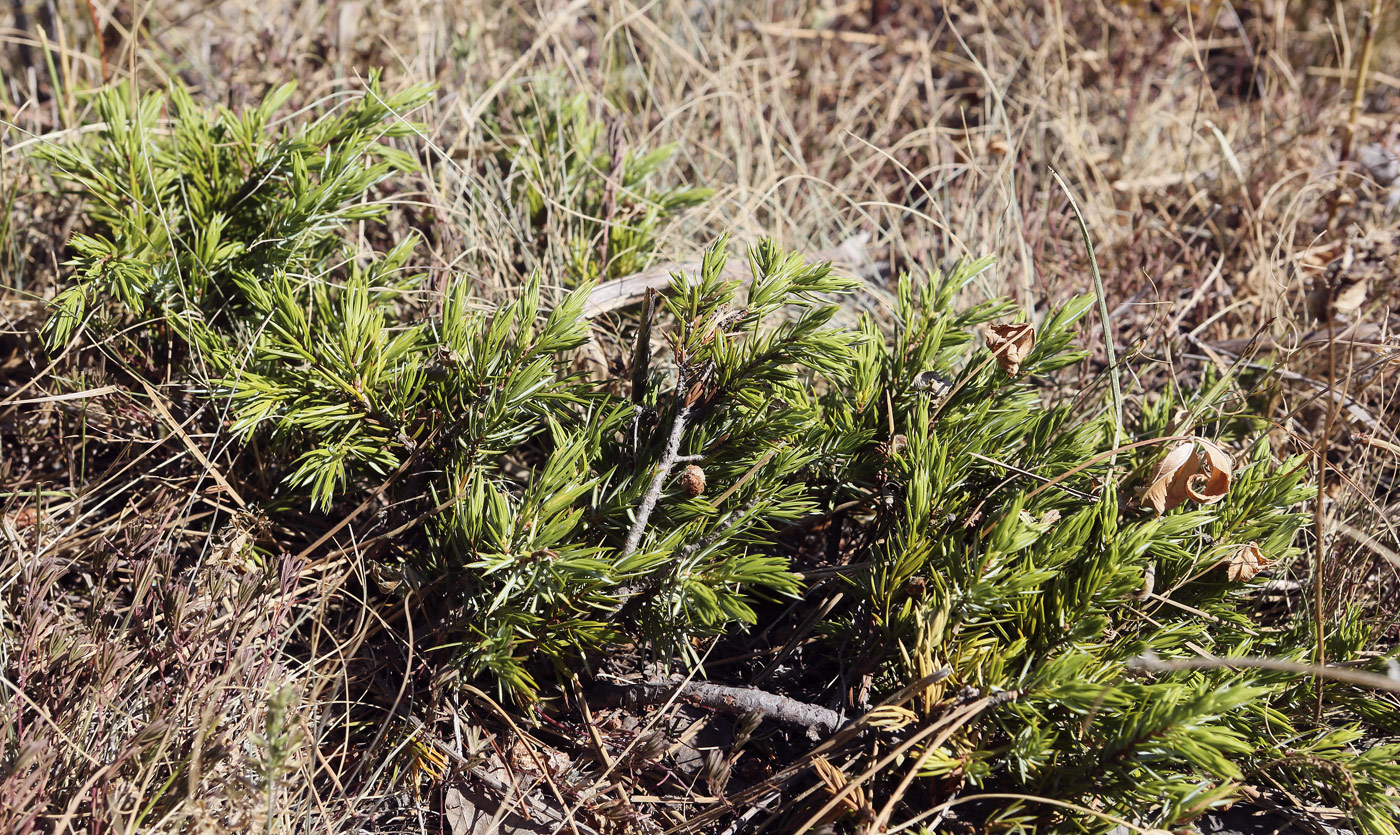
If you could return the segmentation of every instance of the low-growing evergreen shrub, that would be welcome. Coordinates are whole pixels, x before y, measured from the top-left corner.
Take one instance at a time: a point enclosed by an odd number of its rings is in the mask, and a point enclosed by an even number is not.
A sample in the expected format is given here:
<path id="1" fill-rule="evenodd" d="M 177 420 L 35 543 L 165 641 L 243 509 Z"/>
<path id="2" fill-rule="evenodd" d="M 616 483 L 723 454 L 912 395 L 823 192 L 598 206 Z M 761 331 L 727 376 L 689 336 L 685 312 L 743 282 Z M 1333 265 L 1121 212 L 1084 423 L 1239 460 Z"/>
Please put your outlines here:
<path id="1" fill-rule="evenodd" d="M 1010 304 L 954 305 L 986 261 L 898 283 L 896 308 L 882 320 L 866 313 L 854 329 L 832 323 L 855 283 L 763 241 L 749 250 L 750 282 L 725 279 L 726 240 L 709 248 L 698 276 L 676 276 L 662 302 L 628 323 L 638 344 L 628 386 L 590 378 L 573 361 L 591 335 L 581 310 L 594 281 L 646 265 L 657 218 L 704 197 L 701 189 L 635 189 L 665 154 L 608 160 L 580 102 L 539 109 L 520 122 L 534 139 L 500 155 L 533 219 L 549 213 L 538 184 L 552 177 L 586 179 L 568 224 L 533 227 L 573 253 L 562 275 L 536 275 L 501 306 L 482 303 L 467 275 L 452 276 L 436 306 L 416 302 L 412 236 L 380 254 L 352 249 L 342 230 L 386 211 L 368 196 L 393 171 L 413 168 L 413 157 L 382 140 L 412 135 L 401 115 L 428 95 L 421 89 L 385 98 L 376 87 L 308 124 L 276 117 L 290 87 L 243 113 L 201 111 L 181 90 L 136 99 L 120 88 L 96 96 L 101 128 L 74 146 L 48 146 L 41 155 L 84 198 L 90 229 L 72 238 L 74 286 L 57 297 L 48 335 L 52 349 L 79 339 L 119 354 L 122 339 L 174 340 L 167 375 L 228 411 L 252 494 L 268 514 L 314 509 L 330 525 L 366 502 L 386 507 L 373 555 L 404 589 L 437 602 L 449 627 L 440 650 L 470 676 L 490 679 L 521 703 L 536 699 L 545 674 L 568 676 L 604 648 L 642 642 L 662 659 L 694 662 L 696 641 L 757 620 L 757 605 L 801 591 L 793 562 L 844 563 L 845 602 L 823 624 L 824 641 L 850 648 L 873 676 L 871 700 L 942 670 L 947 674 L 886 720 L 854 774 L 905 743 L 904 756 L 875 775 L 858 819 L 886 823 L 912 779 L 927 778 L 998 831 L 1104 831 L 1123 819 L 1145 828 L 1181 825 L 1259 781 L 1347 809 L 1364 832 L 1396 832 L 1399 748 L 1374 742 L 1400 725 L 1394 705 L 1348 683 L 1328 683 L 1320 715 L 1315 677 L 1220 664 L 1190 671 L 1146 669 L 1135 660 L 1259 656 L 1308 662 L 1312 625 L 1261 613 L 1251 580 L 1226 570 L 1247 546 L 1284 565 L 1294 558 L 1306 486 L 1302 460 L 1275 461 L 1258 424 L 1225 409 L 1226 381 L 1150 398 L 1124 433 L 1145 443 L 1113 451 L 1111 417 L 1095 416 L 1098 393 L 1047 405 L 1044 382 L 1084 358 L 1070 344 L 1091 297 L 1077 299 L 1046 317 L 1012 363 L 984 346 L 977 329 L 1015 317 Z M 1238 453 L 1228 496 L 1155 514 L 1132 497 L 1169 446 L 1196 434 Z M 1328 659 L 1355 660 L 1369 638 L 1358 617 L 1334 626 Z M 608 216 L 607 177 L 620 174 L 629 211 Z M 819 547 L 805 533 L 817 519 L 837 532 Z"/>

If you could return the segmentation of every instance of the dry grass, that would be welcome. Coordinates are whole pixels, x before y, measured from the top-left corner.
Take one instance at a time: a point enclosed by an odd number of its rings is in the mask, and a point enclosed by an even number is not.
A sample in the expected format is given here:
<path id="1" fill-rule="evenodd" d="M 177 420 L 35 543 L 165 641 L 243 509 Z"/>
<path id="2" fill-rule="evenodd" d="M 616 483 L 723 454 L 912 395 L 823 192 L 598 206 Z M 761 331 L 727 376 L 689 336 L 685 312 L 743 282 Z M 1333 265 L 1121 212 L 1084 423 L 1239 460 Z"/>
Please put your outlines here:
<path id="1" fill-rule="evenodd" d="M 310 543 L 308 530 L 264 531 L 211 481 L 200 457 L 223 460 L 219 421 L 172 388 L 151 399 L 112 392 L 64 400 L 59 395 L 109 386 L 121 369 L 44 356 L 33 334 L 58 283 L 63 242 L 78 221 L 73 205 L 24 156 L 34 143 L 64 141 L 85 121 L 83 93 L 108 78 L 135 78 L 143 88 L 182 78 L 206 101 L 236 108 L 287 78 L 301 81 L 294 107 L 328 104 L 380 66 L 389 85 L 429 79 L 440 86 L 418 143 L 425 173 L 393 192 L 394 224 L 424 231 L 431 274 L 471 274 L 487 297 L 516 287 L 535 268 L 556 281 L 567 253 L 535 241 L 491 157 L 511 145 L 479 117 L 499 99 L 527 97 L 551 84 L 584 95 L 622 149 L 680 146 L 660 178 L 714 187 L 716 197 L 665 226 L 659 257 L 689 260 L 722 231 L 813 252 L 868 231 L 876 259 L 909 271 L 963 256 L 996 256 L 978 292 L 1010 295 L 1032 315 L 1092 286 L 1076 225 L 1050 168 L 1072 182 L 1098 245 L 1120 354 L 1135 356 L 1138 376 L 1124 380 L 1129 407 L 1218 369 L 1240 374 L 1240 409 L 1268 408 L 1280 451 L 1322 451 L 1326 500 L 1318 519 L 1325 612 L 1370 606 L 1393 640 L 1400 571 L 1397 319 L 1400 236 L 1384 185 L 1342 147 L 1400 149 L 1390 117 L 1400 92 L 1396 78 L 1375 72 L 1351 121 L 1362 3 L 1159 4 L 1165 8 L 1049 3 L 771 3 L 758 12 L 739 2 L 486 3 L 333 1 L 327 3 L 16 3 L 0 22 L 0 272 L 0 502 L 5 530 L 0 575 L 0 748 L 12 759 L 0 784 L 0 817 L 12 831 L 439 828 L 447 800 L 439 789 L 420 800 L 417 783 L 438 773 L 433 747 L 412 742 L 409 717 L 422 717 L 453 751 L 493 753 L 519 790 L 554 797 L 547 783 L 579 766 L 565 755 L 598 747 L 597 737 L 514 735 L 487 703 L 452 704 L 413 638 L 414 613 L 379 607 L 373 570 L 345 533 L 341 558 L 253 558 L 250 542 Z M 608 802 L 663 829 L 696 809 L 624 797 Z M 1395 8 L 1377 34 L 1371 70 L 1399 65 Z M 559 180 L 547 211 L 567 224 L 574 184 Z M 151 345 L 129 365 L 154 369 L 163 346 Z M 462 730 L 464 724 L 499 732 L 490 745 Z"/>

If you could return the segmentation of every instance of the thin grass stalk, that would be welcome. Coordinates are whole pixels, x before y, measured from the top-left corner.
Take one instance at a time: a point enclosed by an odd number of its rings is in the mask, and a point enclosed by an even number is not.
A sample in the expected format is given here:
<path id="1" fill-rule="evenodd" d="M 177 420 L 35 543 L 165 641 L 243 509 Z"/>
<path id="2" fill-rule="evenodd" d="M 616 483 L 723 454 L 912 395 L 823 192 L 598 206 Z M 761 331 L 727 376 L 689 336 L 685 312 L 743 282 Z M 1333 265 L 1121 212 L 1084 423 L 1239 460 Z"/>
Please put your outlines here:
<path id="1" fill-rule="evenodd" d="M 1383 5 L 1382 0 L 1373 0 L 1364 14 L 1364 35 L 1362 48 L 1358 61 L 1352 99 L 1340 159 L 1344 162 L 1350 159 L 1360 113 L 1364 98 L 1368 72 L 1374 49 L 1374 42 Z"/>
<path id="2" fill-rule="evenodd" d="M 1106 357 L 1114 411 L 1114 433 L 1112 443 L 1115 453 L 1111 459 L 1104 483 L 1111 483 L 1116 462 L 1116 450 L 1121 446 L 1124 414 L 1123 396 L 1119 380 L 1116 354 L 1104 284 L 1097 260 L 1095 249 L 1089 229 L 1073 193 L 1058 171 L 1051 167 L 1050 172 L 1066 195 L 1078 223 L 1088 253 L 1095 290 L 1097 307 L 1101 319 Z"/>

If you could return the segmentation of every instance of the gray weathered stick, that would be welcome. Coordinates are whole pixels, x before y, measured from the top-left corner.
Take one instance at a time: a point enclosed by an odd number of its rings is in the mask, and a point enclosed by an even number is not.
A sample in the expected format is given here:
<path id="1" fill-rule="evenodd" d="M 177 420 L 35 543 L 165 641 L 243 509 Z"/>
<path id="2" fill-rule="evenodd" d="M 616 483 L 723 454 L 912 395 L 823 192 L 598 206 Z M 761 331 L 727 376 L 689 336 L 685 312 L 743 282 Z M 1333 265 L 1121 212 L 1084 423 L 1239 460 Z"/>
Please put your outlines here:
<path id="1" fill-rule="evenodd" d="M 666 701 L 679 686 L 681 699 L 737 716 L 756 710 L 766 719 L 787 725 L 803 728 L 819 736 L 828 736 L 846 724 L 845 720 L 835 711 L 757 689 L 727 686 L 701 682 L 684 682 L 668 680 L 653 680 L 610 689 L 610 697 L 636 705 L 656 704 Z"/>

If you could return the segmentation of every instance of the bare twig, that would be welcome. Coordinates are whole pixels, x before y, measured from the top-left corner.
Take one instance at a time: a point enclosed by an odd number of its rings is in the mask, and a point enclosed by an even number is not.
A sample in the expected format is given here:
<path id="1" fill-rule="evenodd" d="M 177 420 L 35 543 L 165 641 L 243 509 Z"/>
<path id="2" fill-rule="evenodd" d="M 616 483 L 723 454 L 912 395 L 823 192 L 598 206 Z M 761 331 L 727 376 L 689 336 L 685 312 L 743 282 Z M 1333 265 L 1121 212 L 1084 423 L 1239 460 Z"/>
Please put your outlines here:
<path id="1" fill-rule="evenodd" d="M 150 403 L 159 416 L 180 439 L 195 458 L 223 491 L 242 509 L 247 508 L 247 503 L 222 473 L 205 455 L 203 451 L 184 430 L 181 423 L 174 418 L 155 389 L 142 378 L 141 384 L 150 398 Z"/>
<path id="2" fill-rule="evenodd" d="M 1332 665 L 1322 666 L 1262 657 L 1250 657 L 1228 656 L 1216 658 L 1176 659 L 1168 661 L 1146 656 L 1131 661 L 1131 666 L 1153 672 L 1170 672 L 1199 669 L 1228 668 L 1248 668 L 1288 672 L 1328 679 L 1358 686 L 1400 693 L 1400 680 L 1383 675 Z"/>
<path id="3" fill-rule="evenodd" d="M 637 706 L 664 703 L 679 690 L 680 697 L 686 701 L 729 714 L 740 715 L 756 711 L 765 718 L 785 725 L 803 728 L 819 737 L 833 733 L 845 724 L 845 720 L 835 711 L 758 689 L 727 686 L 701 682 L 685 682 L 678 680 L 653 680 L 620 687 L 610 687 L 607 692 L 610 699 Z"/>
<path id="4" fill-rule="evenodd" d="M 652 325 L 658 305 L 658 293 L 653 289 L 648 289 L 645 294 L 643 308 L 633 353 L 631 372 L 631 397 L 633 405 L 632 438 L 634 447 L 639 446 L 640 430 L 650 373 L 651 348 L 650 344 Z"/>
<path id="5" fill-rule="evenodd" d="M 959 729 L 977 717 L 986 709 L 1000 705 L 1019 697 L 1019 691 L 1011 690 L 982 697 L 974 701 L 954 707 L 948 713 L 916 732 L 857 776 L 851 779 L 802 825 L 793 831 L 803 832 L 808 831 L 846 797 L 855 791 L 863 784 L 903 757 L 927 737 L 936 736 L 924 749 L 938 748 Z M 888 815 L 884 815 L 884 820 L 888 821 Z M 872 831 L 880 831 L 881 826 Z"/>
<path id="6" fill-rule="evenodd" d="M 559 808 L 565 810 L 563 814 L 563 822 L 574 835 L 583 835 L 584 831 L 591 833 L 595 831 L 581 825 L 575 818 L 576 808 L 570 806 L 565 800 L 549 769 L 540 758 L 532 742 L 532 738 L 522 730 L 505 710 L 485 693 L 469 685 L 463 685 L 463 690 L 475 700 L 486 705 L 502 719 L 514 733 L 516 738 L 522 743 L 525 751 L 534 762 L 537 770 L 543 777 L 555 798 Z"/>
<path id="7" fill-rule="evenodd" d="M 752 478 L 772 457 L 778 451 L 779 447 L 775 445 L 765 452 L 753 466 L 732 485 L 714 500 L 714 505 L 719 506 Z"/>
<path id="8" fill-rule="evenodd" d="M 108 394 L 124 391 L 120 386 L 108 385 L 97 388 L 63 394 L 52 395 L 13 401 L 7 401 L 6 405 L 13 407 L 34 405 L 75 400 L 92 399 L 104 396 Z"/>
<path id="9" fill-rule="evenodd" d="M 666 480 L 677 462 L 681 440 L 691 414 L 691 406 L 684 402 L 685 386 L 678 384 L 677 389 L 678 406 L 662 458 L 656 467 L 656 472 L 640 505 L 620 556 L 625 557 L 634 553 L 639 545 L 648 520 L 658 501 Z"/>
<path id="10" fill-rule="evenodd" d="M 808 769 L 815 758 L 840 748 L 855 739 L 868 724 L 873 715 L 873 710 L 846 726 L 788 766 L 758 783 L 726 797 L 725 803 L 716 804 L 706 811 L 692 816 L 683 823 L 665 831 L 664 835 L 679 835 L 679 833 L 700 831 L 703 825 L 718 818 L 734 807 L 751 802 L 793 779 Z M 951 669 L 943 668 L 909 685 L 883 701 L 876 707 L 899 706 L 913 699 L 929 687 L 951 675 Z"/>
<path id="11" fill-rule="evenodd" d="M 652 324 L 657 308 L 657 293 L 655 289 L 647 288 L 644 298 L 644 304 L 636 338 L 631 371 L 631 397 L 634 405 L 640 407 L 645 399 L 650 368 L 651 351 L 650 346 Z"/>
<path id="12" fill-rule="evenodd" d="M 1326 626 L 1324 572 L 1327 549 L 1327 491 L 1328 450 L 1338 411 L 1337 399 L 1329 399 L 1322 436 L 1317 446 L 1317 484 L 1314 511 L 1313 615 L 1315 622 L 1315 663 L 1318 668 L 1326 667 Z M 1336 347 L 1333 319 L 1329 316 L 1328 371 L 1327 391 L 1336 391 Z M 1324 708 L 1325 679 L 1319 675 L 1316 680 L 1315 719 L 1320 722 Z"/>
<path id="13" fill-rule="evenodd" d="M 679 692 L 673 690 L 672 698 L 666 701 L 659 710 L 655 711 L 647 722 L 617 756 L 613 760 L 612 764 L 606 766 L 601 773 L 597 775 L 589 786 L 577 792 L 579 799 L 568 811 L 570 818 L 583 806 L 585 797 L 589 796 L 609 779 L 619 764 L 628 761 L 643 739 L 661 722 L 675 700 L 679 696 Z M 697 665 L 682 681 L 690 682 L 701 667 Z M 715 645 L 711 644 L 700 661 L 702 665 Z M 556 828 L 556 833 L 560 830 Z"/>
<path id="14" fill-rule="evenodd" d="M 933 813 L 942 813 L 955 806 L 971 802 L 990 799 L 1006 799 L 1039 803 L 1071 810 L 1083 814 L 1098 818 L 1139 835 L 1151 835 L 1162 830 L 1150 829 L 1116 816 L 1078 804 L 1053 798 L 1024 794 L 1004 793 L 983 793 L 954 797 L 928 812 Z M 898 831 L 904 827 L 900 827 L 890 832 Z"/>
<path id="15" fill-rule="evenodd" d="M 1058 486 L 1061 482 L 1108 458 L 1114 457 L 1118 453 L 1145 446 L 1182 441 L 1190 441 L 1195 439 L 1195 435 L 1172 435 L 1147 439 L 1111 449 L 1093 456 L 1065 472 L 1047 481 L 1027 494 L 1027 502 L 1047 489 Z"/>
<path id="16" fill-rule="evenodd" d="M 1045 476 L 1021 468 L 1003 461 L 974 452 L 969 455 L 975 459 L 995 465 L 1017 474 L 1037 480 L 1044 484 L 1049 484 L 1052 480 Z M 1088 501 L 1092 501 L 1093 497 L 1082 491 L 1060 484 L 1055 484 L 1057 488 L 1070 495 Z"/>
<path id="17" fill-rule="evenodd" d="M 698 551 L 708 547 L 713 544 L 720 538 L 728 533 L 741 521 L 743 517 L 758 504 L 759 497 L 755 497 L 724 516 L 713 531 L 704 537 L 679 549 L 676 556 L 683 559 Z"/>

